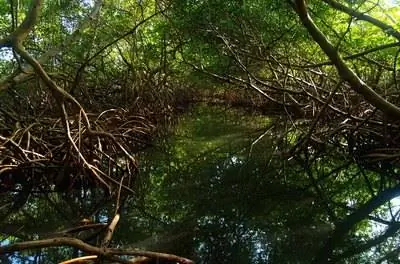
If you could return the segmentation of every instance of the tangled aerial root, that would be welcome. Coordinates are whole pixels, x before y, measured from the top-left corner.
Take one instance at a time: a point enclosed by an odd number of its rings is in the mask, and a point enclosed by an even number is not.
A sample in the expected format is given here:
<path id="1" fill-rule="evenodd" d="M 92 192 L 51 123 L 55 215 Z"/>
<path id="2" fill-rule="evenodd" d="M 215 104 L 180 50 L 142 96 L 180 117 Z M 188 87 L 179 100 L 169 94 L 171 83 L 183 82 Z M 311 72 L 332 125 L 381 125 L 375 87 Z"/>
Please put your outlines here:
<path id="1" fill-rule="evenodd" d="M 67 192 L 73 190 L 82 190 L 100 187 L 110 195 L 121 186 L 125 191 L 132 192 L 137 170 L 137 163 L 133 155 L 147 146 L 150 142 L 152 133 L 155 128 L 148 119 L 142 115 L 133 114 L 128 110 L 120 108 L 107 110 L 99 114 L 86 114 L 91 126 L 90 131 L 82 121 L 81 113 L 67 119 L 69 130 L 69 135 L 73 142 L 68 139 L 61 119 L 52 117 L 29 117 L 36 120 L 25 124 L 20 124 L 12 130 L 4 126 L 0 135 L 0 192 L 19 192 L 25 194 L 31 192 L 40 193 L 55 192 Z"/>

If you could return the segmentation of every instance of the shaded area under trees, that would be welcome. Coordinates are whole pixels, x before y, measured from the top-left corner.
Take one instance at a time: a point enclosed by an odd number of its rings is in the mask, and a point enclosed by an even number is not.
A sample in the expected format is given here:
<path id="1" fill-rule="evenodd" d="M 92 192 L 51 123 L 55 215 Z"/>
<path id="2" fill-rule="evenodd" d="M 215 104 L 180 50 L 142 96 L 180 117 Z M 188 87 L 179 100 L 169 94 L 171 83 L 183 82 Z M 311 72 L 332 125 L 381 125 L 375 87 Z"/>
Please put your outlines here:
<path id="1" fill-rule="evenodd" d="M 11 241 L 47 238 L 50 230 L 73 238 L 37 241 L 33 247 L 55 243 L 60 246 L 71 246 L 92 254 L 124 263 L 129 262 L 116 256 L 129 251 L 114 251 L 113 246 L 142 238 L 139 247 L 181 255 L 207 263 L 293 262 L 333 263 L 347 260 L 369 263 L 368 252 L 373 249 L 377 254 L 375 261 L 394 261 L 398 256 L 398 208 L 393 208 L 391 200 L 398 197 L 399 164 L 398 79 L 399 35 L 398 18 L 389 16 L 399 12 L 398 7 L 386 7 L 384 2 L 310 1 L 218 1 L 95 1 L 90 4 L 70 1 L 55 3 L 36 0 L 31 7 L 15 5 L 15 1 L 2 5 L 4 28 L 0 42 L 1 47 L 12 48 L 12 59 L 2 61 L 0 91 L 0 186 L 2 223 L 0 232 Z M 189 128 L 188 138 L 202 137 L 212 149 L 187 139 L 167 151 L 168 157 L 152 157 L 145 153 L 158 137 L 161 147 L 170 147 L 160 138 L 179 128 L 177 114 L 188 111 L 199 124 Z M 225 107 L 227 113 L 236 113 L 234 124 L 218 129 L 225 122 L 216 115 L 192 111 L 190 105 L 198 102 Z M 150 262 L 157 258 L 184 263 L 189 260 L 170 255 L 131 251 L 144 257 L 133 261 Z M 254 130 L 247 117 L 261 123 L 260 114 L 274 117 L 271 124 Z M 47 216 L 48 226 L 44 229 L 32 222 Z M 78 250 L 60 253 L 64 247 L 60 247 L 59 256 L 80 256 Z M 370 223 L 379 223 L 384 229 L 378 234 L 374 234 Z M 22 249 L 15 244 L 0 248 L 5 252 Z M 170 231 L 155 240 L 151 234 L 165 229 Z M 133 234 L 118 233 L 117 223 L 124 230 L 132 230 Z M 230 148 L 220 147 L 231 142 Z M 306 250 L 311 256 L 301 255 Z"/>

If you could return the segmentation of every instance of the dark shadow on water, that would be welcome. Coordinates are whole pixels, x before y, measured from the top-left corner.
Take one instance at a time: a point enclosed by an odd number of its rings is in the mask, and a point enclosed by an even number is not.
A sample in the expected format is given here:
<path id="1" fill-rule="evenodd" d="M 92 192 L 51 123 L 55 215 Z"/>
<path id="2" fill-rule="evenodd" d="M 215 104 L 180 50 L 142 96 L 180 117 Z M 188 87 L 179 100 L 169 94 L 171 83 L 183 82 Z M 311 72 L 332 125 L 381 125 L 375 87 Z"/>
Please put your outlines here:
<path id="1" fill-rule="evenodd" d="M 254 113 L 205 105 L 200 105 L 183 116 L 170 137 L 159 141 L 156 147 L 147 150 L 140 155 L 140 172 L 136 196 L 128 199 L 122 209 L 121 219 L 113 239 L 113 246 L 128 248 L 139 248 L 172 253 L 193 259 L 199 263 L 396 263 L 399 239 L 398 234 L 399 203 L 394 198 L 398 196 L 397 183 L 381 174 L 355 163 L 344 148 L 330 147 L 329 142 L 323 147 L 309 147 L 293 156 L 285 155 L 297 143 L 302 130 L 289 128 L 290 121 L 280 118 L 270 118 Z M 19 214 L 14 215 L 14 224 L 26 227 L 26 238 L 45 237 L 47 231 L 68 227 L 69 223 L 64 220 L 85 217 L 80 212 L 92 210 L 102 196 L 102 192 L 61 207 L 62 201 L 55 196 L 53 201 L 59 201 L 58 206 L 51 206 L 51 202 L 32 198 Z M 40 256 L 38 263 L 53 263 L 82 253 L 63 248 L 17 255 L 13 263 L 33 262 L 33 255 Z M 95 222 L 108 222 L 114 211 L 114 202 L 104 203 L 91 213 Z M 2 228 L 18 228 L 9 221 L 2 224 Z M 8 242 L 17 238 L 2 236 Z"/>

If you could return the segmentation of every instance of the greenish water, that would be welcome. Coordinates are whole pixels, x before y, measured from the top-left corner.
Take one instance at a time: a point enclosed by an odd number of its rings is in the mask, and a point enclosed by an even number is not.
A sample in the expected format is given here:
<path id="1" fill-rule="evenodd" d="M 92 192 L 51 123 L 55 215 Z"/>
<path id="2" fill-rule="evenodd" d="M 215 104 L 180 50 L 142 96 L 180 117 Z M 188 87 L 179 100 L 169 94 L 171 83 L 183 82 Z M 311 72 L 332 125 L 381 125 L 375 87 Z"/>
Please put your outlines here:
<path id="1" fill-rule="evenodd" d="M 300 126 L 294 127 L 292 121 L 277 117 L 269 117 L 243 110 L 199 104 L 181 116 L 169 136 L 156 142 L 155 146 L 138 155 L 140 171 L 136 196 L 127 200 L 121 212 L 121 219 L 114 234 L 112 246 L 127 248 L 139 248 L 176 254 L 192 259 L 199 263 L 310 263 L 320 255 L 320 263 L 328 263 L 327 255 L 335 263 L 377 263 L 400 242 L 394 229 L 394 235 L 388 235 L 376 246 L 366 246 L 395 228 L 386 223 L 397 221 L 398 209 L 389 199 L 369 212 L 361 210 L 365 204 L 380 196 L 370 192 L 382 188 L 380 175 L 356 165 L 342 149 L 330 149 L 328 145 L 322 149 L 310 148 L 291 157 L 283 155 L 297 143 L 300 134 L 305 131 Z M 51 203 L 38 197 L 32 197 L 23 213 L 14 217 L 32 233 L 43 234 L 44 230 L 56 230 L 68 226 L 64 219 L 79 217 L 70 209 L 59 213 Z M 37 252 L 30 252 L 14 255 L 12 263 L 53 263 L 81 255 L 79 251 L 66 248 L 55 248 Z M 114 212 L 114 204 L 100 204 L 95 221 L 107 222 Z M 91 208 L 100 202 L 83 199 L 78 205 Z M 338 236 L 329 249 L 327 242 L 331 236 Z M 55 195 L 53 200 L 62 204 L 62 199 Z M 356 214 L 358 218 L 355 222 L 352 214 Z M 340 237 L 337 230 L 344 230 Z M 389 217 L 389 206 L 393 217 Z M 347 229 L 349 219 L 353 221 Z M 381 219 L 379 227 L 376 219 Z M 39 261 L 33 257 L 40 255 Z M 29 219 L 42 219 L 36 222 Z M 154 263 L 168 263 L 160 261 Z"/>
<path id="2" fill-rule="evenodd" d="M 342 149 L 310 149 L 289 159 L 281 154 L 293 147 L 302 131 L 301 127 L 293 128 L 291 120 L 268 117 L 240 110 L 203 105 L 199 105 L 183 116 L 172 135 L 142 157 L 142 176 L 144 180 L 142 192 L 146 194 L 143 201 L 148 211 L 162 219 L 161 225 L 149 225 L 148 229 L 158 230 L 168 242 L 164 247 L 153 244 L 153 249 L 172 252 L 194 259 L 198 263 L 311 263 L 317 257 L 325 254 L 339 263 L 375 263 L 386 250 L 379 252 L 373 249 L 359 247 L 380 236 L 376 224 L 370 221 L 367 213 L 335 242 L 332 250 L 327 247 L 328 240 L 334 233 L 334 227 L 343 220 L 359 206 L 371 199 L 369 188 L 364 182 L 367 177 L 371 188 L 377 187 L 379 177 L 376 173 L 363 169 L 360 175 L 360 167 L 353 163 Z M 374 214 L 384 219 L 388 209 L 380 207 Z M 388 240 L 379 246 L 391 248 L 398 239 Z M 375 257 L 371 258 L 372 250 Z M 384 226 L 379 230 L 384 232 Z"/>
<path id="3" fill-rule="evenodd" d="M 314 250 L 319 243 L 315 239 L 329 231 L 329 225 L 318 222 L 319 207 L 314 205 L 313 194 L 304 189 L 302 176 L 298 175 L 293 183 L 293 173 L 297 173 L 286 160 L 279 158 L 278 154 L 283 146 L 292 140 L 292 136 L 285 137 L 280 130 L 283 124 L 278 124 L 279 120 L 255 114 L 246 113 L 241 110 L 230 109 L 200 105 L 182 117 L 172 136 L 159 144 L 160 148 L 152 149 L 142 157 L 142 177 L 149 180 L 143 185 L 143 191 L 148 195 L 144 198 L 147 209 L 163 219 L 165 228 L 171 236 L 188 233 L 186 237 L 174 242 L 178 247 L 169 248 L 172 252 L 194 258 L 199 263 L 272 263 L 309 260 L 309 256 L 303 254 L 304 250 Z"/>

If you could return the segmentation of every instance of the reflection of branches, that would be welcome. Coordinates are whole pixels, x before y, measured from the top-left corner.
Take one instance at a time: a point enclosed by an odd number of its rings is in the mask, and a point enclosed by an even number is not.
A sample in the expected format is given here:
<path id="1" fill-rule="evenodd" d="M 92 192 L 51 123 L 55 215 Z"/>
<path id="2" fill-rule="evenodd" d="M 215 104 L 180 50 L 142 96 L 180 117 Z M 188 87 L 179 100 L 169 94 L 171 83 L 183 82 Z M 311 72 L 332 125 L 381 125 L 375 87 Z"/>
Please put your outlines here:
<path id="1" fill-rule="evenodd" d="M 389 252 L 383 257 L 379 259 L 376 263 L 378 264 L 383 263 L 388 263 L 388 259 L 389 260 L 395 259 L 396 261 L 398 260 L 398 256 L 400 253 L 400 247 L 397 248 Z"/>
<path id="2" fill-rule="evenodd" d="M 307 174 L 310 181 L 331 219 L 337 223 L 335 231 L 321 250 L 316 262 L 327 260 L 334 255 L 333 251 L 354 226 L 390 198 L 388 192 L 398 190 L 392 189 L 376 193 L 379 175 L 365 173 L 371 168 L 381 172 L 387 164 L 393 170 L 398 166 L 400 156 L 398 155 L 399 137 L 398 117 L 400 117 L 400 109 L 390 102 L 395 96 L 381 96 L 378 89 L 386 88 L 389 74 L 393 72 L 393 65 L 371 64 L 371 69 L 377 72 L 377 76 L 372 76 L 374 86 L 368 86 L 360 77 L 360 72 L 354 73 L 350 68 L 347 60 L 359 58 L 371 62 L 368 54 L 399 46 L 399 42 L 381 45 L 341 58 L 337 47 L 331 44 L 311 19 L 304 1 L 287 1 L 297 4 L 297 11 L 303 23 L 313 38 L 328 56 L 331 61 L 318 64 L 312 64 L 301 56 L 309 52 L 309 47 L 304 45 L 304 38 L 299 45 L 300 51 L 299 57 L 292 53 L 279 54 L 282 46 L 265 48 L 254 32 L 244 30 L 245 24 L 238 24 L 238 34 L 223 31 L 223 26 L 208 25 L 207 34 L 213 34 L 212 44 L 229 63 L 229 67 L 235 68 L 212 70 L 214 65 L 207 66 L 190 58 L 197 56 L 184 56 L 184 61 L 198 71 L 224 82 L 233 95 L 239 97 L 238 101 L 244 98 L 235 88 L 250 88 L 257 92 L 255 98 L 261 98 L 269 104 L 276 103 L 286 106 L 291 103 L 298 106 L 303 110 L 300 115 L 293 119 L 293 126 L 284 132 L 292 132 L 285 137 L 291 136 L 297 140 L 302 130 L 306 131 L 304 138 L 317 140 L 307 140 L 298 153 L 302 155 L 313 155 L 314 159 L 328 160 L 321 169 L 323 175 L 317 177 L 313 165 L 314 160 L 307 160 Z M 344 180 L 357 178 L 357 184 L 361 184 L 362 194 L 372 197 L 369 202 L 352 211 L 350 215 L 339 222 L 341 215 L 334 207 L 331 196 L 336 190 L 330 186 L 324 187 L 324 183 L 335 177 L 331 175 L 336 175 L 336 182 L 340 185 Z M 360 251 L 381 243 L 394 229 L 384 235 L 361 245 L 355 249 Z M 318 149 L 321 145 L 334 147 L 339 152 L 328 153 L 331 149 Z M 333 158 L 336 169 L 326 172 Z M 363 70 L 365 65 L 361 62 L 358 66 L 362 74 L 371 74 Z M 342 39 L 350 31 L 351 17 Z M 336 157 L 332 158 L 337 153 L 342 153 L 339 166 Z M 341 193 L 340 200 L 349 199 Z M 327 65 L 333 65 L 337 68 L 329 67 L 318 68 Z M 355 15 L 365 15 L 353 10 Z M 386 120 L 387 115 L 395 118 Z M 296 66 L 300 62 L 306 65 Z M 349 166 L 355 162 L 357 166 Z M 236 21 L 236 24 L 246 22 Z M 398 182 L 398 176 L 394 180 Z M 395 197 L 397 193 L 390 196 Z"/>
<path id="3" fill-rule="evenodd" d="M 305 171 L 311 183 L 311 185 L 314 189 L 318 196 L 322 201 L 322 203 L 326 210 L 328 214 L 328 215 L 332 221 L 337 221 L 337 217 L 333 210 L 328 198 L 325 194 L 325 192 L 320 186 L 318 183 L 318 179 L 316 179 L 312 170 L 309 163 L 309 158 L 307 154 L 306 153 L 306 157 L 304 161 L 300 161 L 303 165 Z"/>
<path id="4" fill-rule="evenodd" d="M 242 44 L 236 39 L 219 31 L 217 27 L 211 26 L 211 30 L 221 41 L 223 46 L 221 48 L 224 55 L 234 60 L 241 73 L 235 75 L 216 73 L 210 69 L 192 61 L 188 61 L 184 56 L 184 61 L 198 71 L 208 75 L 233 87 L 251 88 L 267 100 L 266 105 L 279 105 L 282 113 L 294 113 L 293 126 L 297 128 L 297 132 L 302 131 L 305 124 L 299 123 L 298 118 L 305 118 L 308 124 L 312 124 L 311 130 L 308 126 L 304 131 L 308 130 L 305 137 L 313 140 L 308 143 L 323 145 L 335 138 L 336 143 L 341 145 L 347 143 L 339 143 L 339 138 L 346 139 L 349 133 L 357 139 L 347 149 L 350 155 L 354 155 L 357 162 L 364 160 L 371 162 L 375 158 L 382 157 L 391 162 L 399 158 L 395 155 L 391 155 L 387 153 L 395 153 L 395 149 L 398 143 L 396 138 L 391 138 L 391 143 L 387 143 L 387 135 L 397 134 L 398 126 L 394 123 L 388 123 L 382 122 L 382 116 L 379 111 L 371 110 L 371 105 L 363 101 L 359 95 L 351 90 L 352 86 L 340 81 L 337 77 L 322 69 L 293 66 L 290 57 L 277 58 L 272 52 L 255 56 L 248 51 L 255 49 L 251 47 L 243 48 Z M 385 149 L 382 154 L 382 149 L 378 149 L 365 155 L 363 141 L 368 133 L 374 134 L 374 143 L 379 144 L 386 141 L 387 146 L 393 146 L 392 150 Z M 355 55 L 360 56 L 385 48 L 399 45 L 396 43 L 374 48 Z M 238 96 L 239 100 L 254 100 Z M 386 133 L 382 135 L 382 129 L 386 126 Z M 306 148 L 308 144 L 300 144 L 299 146 Z M 356 82 L 364 84 L 361 80 L 357 78 Z M 287 111 L 288 107 L 292 107 L 291 111 Z M 331 64 L 336 64 L 333 59 Z M 378 87 L 379 78 L 376 82 Z"/>
<path id="5" fill-rule="evenodd" d="M 384 242 L 389 238 L 392 237 L 397 234 L 397 232 L 400 228 L 400 223 L 391 223 L 387 229 L 383 234 L 365 242 L 358 246 L 354 248 L 349 249 L 343 253 L 339 255 L 334 257 L 332 261 L 333 262 L 339 261 L 339 260 L 348 258 L 355 255 L 366 251 L 372 248 L 373 247 L 375 247 Z"/>
<path id="6" fill-rule="evenodd" d="M 332 258 L 333 251 L 335 247 L 350 230 L 358 223 L 364 219 L 367 218 L 370 213 L 392 199 L 400 195 L 400 185 L 392 188 L 387 189 L 379 193 L 357 209 L 352 213 L 336 224 L 335 228 L 332 234 L 328 239 L 320 250 L 313 263 L 325 263 Z M 396 228 L 400 227 L 396 225 Z"/>

